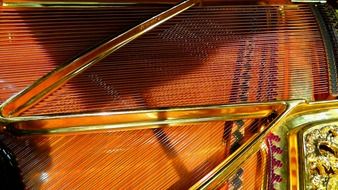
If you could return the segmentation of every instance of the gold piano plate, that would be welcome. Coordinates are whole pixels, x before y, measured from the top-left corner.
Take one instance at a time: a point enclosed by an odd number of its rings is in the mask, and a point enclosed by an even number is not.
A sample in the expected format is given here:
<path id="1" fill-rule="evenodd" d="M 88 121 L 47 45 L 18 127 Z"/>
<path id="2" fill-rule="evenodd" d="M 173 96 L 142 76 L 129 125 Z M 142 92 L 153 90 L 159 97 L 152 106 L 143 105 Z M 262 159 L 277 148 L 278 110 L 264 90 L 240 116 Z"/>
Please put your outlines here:
<path id="1" fill-rule="evenodd" d="M 120 3 L 104 0 L 75 2 L 3 0 L 0 12 L 0 59 L 6 63 L 0 65 L 0 119 L 0 154 L 5 154 L 17 169 L 18 179 L 28 189 L 251 189 L 288 189 L 292 190 L 307 189 L 338 189 L 338 128 L 337 69 L 335 56 L 338 56 L 337 18 L 331 6 L 319 4 L 300 4 L 285 0 L 257 0 L 247 1 L 250 5 L 232 5 L 233 0 L 200 0 L 169 1 L 141 0 L 135 3 L 124 0 Z"/>

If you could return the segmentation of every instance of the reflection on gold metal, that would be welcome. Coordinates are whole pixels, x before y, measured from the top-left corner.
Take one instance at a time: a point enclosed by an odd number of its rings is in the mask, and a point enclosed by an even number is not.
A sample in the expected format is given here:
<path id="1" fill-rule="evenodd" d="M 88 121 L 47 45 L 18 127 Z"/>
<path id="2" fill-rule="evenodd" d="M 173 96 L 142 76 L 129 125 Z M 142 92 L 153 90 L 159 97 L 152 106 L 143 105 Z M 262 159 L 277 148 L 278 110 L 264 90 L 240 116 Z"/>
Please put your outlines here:
<path id="1" fill-rule="evenodd" d="M 255 153 L 260 150 L 260 146 L 262 146 L 264 139 L 269 132 L 277 128 L 286 128 L 289 132 L 289 145 L 288 150 L 289 154 L 289 174 L 284 174 L 284 177 L 288 179 L 289 183 L 289 189 L 300 189 L 300 185 L 302 182 L 303 177 L 299 169 L 305 164 L 299 160 L 299 155 L 305 146 L 298 137 L 302 135 L 303 130 L 311 124 L 332 121 L 338 121 L 338 101 L 331 101 L 307 103 L 302 101 L 295 101 L 293 102 L 288 102 L 288 107 L 284 113 L 268 127 L 265 128 L 261 133 L 254 136 L 243 145 L 223 162 L 211 172 L 194 185 L 191 189 L 199 189 L 216 188 L 231 176 L 231 175 L 250 155 Z M 337 164 L 336 160 L 332 158 L 335 162 L 331 172 L 333 172 L 332 179 L 328 182 L 329 186 L 336 187 L 336 171 Z M 332 142 L 330 147 L 336 151 L 336 146 L 332 146 Z M 335 137 L 333 141 L 336 142 L 336 135 Z M 332 134 L 336 134 L 336 132 L 332 132 Z"/>
<path id="2" fill-rule="evenodd" d="M 135 4 L 137 3 L 125 3 L 107 2 L 108 3 L 100 2 L 102 3 L 98 2 L 4 2 L 2 5 L 2 6 L 7 7 L 54 7 L 52 8 L 61 7 L 74 8 L 79 7 L 83 8 L 88 7 L 88 8 L 99 7 L 118 6 L 130 6 Z"/>
<path id="3" fill-rule="evenodd" d="M 303 138 L 304 146 L 305 169 L 306 181 L 306 189 L 327 189 L 331 190 L 338 189 L 338 131 L 338 127 L 337 123 L 333 123 L 335 124 L 331 124 L 320 126 L 315 126 L 305 131 Z"/>
<path id="4" fill-rule="evenodd" d="M 88 8 L 118 6 L 129 6 L 147 4 L 146 2 L 96 2 L 3 2 L 2 6 L 7 7 L 41 7 L 56 8 L 60 7 L 65 8 L 78 8 L 76 7 L 83 8 Z M 171 5 L 175 3 L 171 2 L 154 2 L 150 4 L 165 4 L 165 5 L 169 4 Z"/>
<path id="5" fill-rule="evenodd" d="M 234 171 L 249 157 L 260 150 L 263 142 L 266 137 L 269 133 L 272 128 L 280 125 L 291 111 L 298 105 L 305 102 L 301 100 L 297 101 L 293 101 L 285 102 L 287 106 L 285 112 L 277 118 L 273 124 L 262 129 L 260 133 L 253 136 L 243 145 L 218 166 L 206 176 L 194 185 L 191 189 L 199 189 L 216 188 L 220 186 L 226 180 L 230 177 L 233 171 Z"/>
<path id="6" fill-rule="evenodd" d="M 130 111 L 108 112 L 81 114 L 50 116 L 33 116 L 23 117 L 1 118 L 1 122 L 8 126 L 4 130 L 17 135 L 39 134 L 82 133 L 96 132 L 104 130 L 108 131 L 133 130 L 176 126 L 186 123 L 195 123 L 220 120 L 231 121 L 242 119 L 265 118 L 273 113 L 277 113 L 277 118 L 270 123 L 261 126 L 259 132 L 254 134 L 242 145 L 207 175 L 190 188 L 197 189 L 215 188 L 219 187 L 252 155 L 260 151 L 264 151 L 264 142 L 270 132 L 281 127 L 288 129 L 289 176 L 283 176 L 289 180 L 289 189 L 298 189 L 302 187 L 300 181 L 304 178 L 301 167 L 307 167 L 310 175 L 306 183 L 308 187 L 320 187 L 324 184 L 336 189 L 337 167 L 337 136 L 338 132 L 337 125 L 326 125 L 320 129 L 310 127 L 333 121 L 338 121 L 338 101 L 331 101 L 307 103 L 302 100 L 296 100 L 294 101 L 284 101 L 265 103 L 243 104 L 181 108 Z M 305 154 L 307 159 L 306 161 L 299 160 L 301 154 Z M 310 164 L 313 168 L 308 168 Z M 304 142 L 301 140 L 304 136 Z M 267 180 L 265 175 L 264 181 Z M 314 142 L 313 146 L 310 142 Z"/>
<path id="7" fill-rule="evenodd" d="M 172 126 L 176 124 L 204 122 L 208 121 L 225 120 L 230 121 L 242 119 L 263 118 L 268 116 L 273 112 L 280 113 L 284 111 L 286 104 L 283 102 L 273 102 L 266 104 L 267 103 L 259 104 L 261 103 L 247 105 L 247 104 L 222 105 L 218 106 L 209 106 L 189 108 L 178 108 L 154 110 L 125 111 L 115 112 L 107 112 L 95 113 L 53 116 L 36 116 L 24 117 L 2 118 L 2 122 L 11 126 L 6 129 L 17 134 L 48 134 L 67 133 L 90 132 L 95 132 L 105 130 L 130 130 L 152 128 L 158 128 L 164 125 Z"/>
<path id="8" fill-rule="evenodd" d="M 303 159 L 299 159 L 304 157 L 303 152 L 305 145 L 303 141 L 304 131 L 310 127 L 328 123 L 329 122 L 338 121 L 338 103 L 335 99 L 334 101 L 330 101 L 316 102 L 306 104 L 302 104 L 295 108 L 285 121 L 283 124 L 288 131 L 289 147 L 288 145 L 289 159 L 289 189 L 298 189 L 305 188 L 304 183 L 305 176 L 304 175 L 304 171 L 300 168 L 303 168 L 305 164 Z"/>
<path id="9" fill-rule="evenodd" d="M 64 8 L 75 8 L 79 7 L 84 8 L 107 7 L 112 6 L 124 6 L 147 5 L 172 5 L 176 4 L 180 2 L 180 0 L 160 0 L 162 1 L 154 0 L 126 0 L 114 1 L 98 0 L 92 1 L 88 0 L 82 1 L 62 1 L 54 0 L 56 1 L 50 0 L 42 1 L 36 0 L 38 1 L 32 0 L 2 0 L 2 6 L 7 7 L 22 7 L 26 8 L 28 7 L 32 8 L 36 7 L 57 8 L 61 7 Z M 202 6 L 209 5 L 222 5 L 231 3 L 235 4 L 248 3 L 244 0 L 230 0 L 226 1 L 222 0 L 205 0 L 201 1 Z M 257 4 L 276 4 L 276 2 L 267 0 L 251 0 Z M 279 4 L 290 4 L 290 0 L 279 0 Z"/>
<path id="10" fill-rule="evenodd" d="M 195 0 L 187 0 L 151 18 L 116 37 L 110 39 L 72 61 L 71 62 L 61 66 L 49 73 L 15 96 L 12 97 L 6 101 L 1 105 L 1 116 L 14 116 L 19 114 L 33 105 L 46 96 L 54 91 L 67 82 L 67 81 L 81 73 L 113 52 L 140 36 L 164 22 L 187 9 L 195 5 L 198 2 Z"/>
<path id="11" fill-rule="evenodd" d="M 267 164 L 268 154 L 268 150 L 266 149 L 268 149 L 265 143 L 262 143 L 261 147 L 260 148 L 260 152 L 262 160 L 262 171 L 263 175 L 262 176 L 261 187 L 260 189 L 265 190 L 263 189 L 267 189 L 267 186 L 268 182 L 267 178 L 265 174 L 268 172 L 269 172 L 266 166 Z"/>
<path id="12" fill-rule="evenodd" d="M 283 174 L 285 179 L 288 179 L 289 189 L 338 189 L 338 101 L 332 101 L 308 103 L 303 100 L 284 101 L 261 103 L 209 106 L 186 108 L 109 112 L 49 116 L 51 115 L 18 117 L 16 116 L 30 107 L 77 75 L 134 39 L 197 3 L 197 0 L 186 0 L 178 5 L 146 21 L 124 33 L 104 43 L 69 63 L 60 67 L 48 74 L 20 93 L 5 102 L 1 107 L 0 123 L 7 127 L 0 127 L 0 132 L 7 132 L 17 135 L 37 135 L 75 133 L 92 133 L 102 131 L 136 130 L 166 127 L 175 127 L 181 124 L 214 121 L 231 121 L 245 119 L 260 119 L 265 118 L 273 114 L 277 114 L 277 118 L 269 123 L 263 123 L 258 132 L 254 134 L 229 156 L 208 174 L 191 187 L 191 189 L 219 188 L 248 158 L 257 153 L 261 153 L 264 166 L 267 162 L 267 157 L 265 141 L 268 135 L 279 128 L 283 128 L 287 131 L 281 135 L 288 141 L 288 174 Z M 264 176 L 262 188 L 266 187 L 268 177 Z M 263 167 L 261 172 L 266 173 L 267 168 Z M 299 159 L 304 156 L 305 160 Z"/>

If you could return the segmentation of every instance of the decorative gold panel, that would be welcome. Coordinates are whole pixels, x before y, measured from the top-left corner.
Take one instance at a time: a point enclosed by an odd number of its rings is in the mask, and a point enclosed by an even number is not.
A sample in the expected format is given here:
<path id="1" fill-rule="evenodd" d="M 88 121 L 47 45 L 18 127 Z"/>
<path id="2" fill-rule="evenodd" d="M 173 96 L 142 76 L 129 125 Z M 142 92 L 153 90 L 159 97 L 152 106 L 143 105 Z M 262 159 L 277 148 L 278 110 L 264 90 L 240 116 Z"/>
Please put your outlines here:
<path id="1" fill-rule="evenodd" d="M 311 127 L 305 131 L 303 135 L 304 149 L 304 163 L 305 185 L 306 189 L 324 189 L 333 190 L 338 189 L 338 128 L 337 123 L 330 123 Z"/>

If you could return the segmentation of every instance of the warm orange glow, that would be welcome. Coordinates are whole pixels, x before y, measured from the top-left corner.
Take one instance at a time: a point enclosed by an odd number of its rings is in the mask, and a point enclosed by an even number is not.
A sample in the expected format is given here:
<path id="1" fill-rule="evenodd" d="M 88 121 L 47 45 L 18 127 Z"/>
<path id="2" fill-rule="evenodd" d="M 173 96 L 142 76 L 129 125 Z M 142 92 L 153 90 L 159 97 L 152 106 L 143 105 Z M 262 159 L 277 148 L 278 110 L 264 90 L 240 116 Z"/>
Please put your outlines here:
<path id="1" fill-rule="evenodd" d="M 326 96 L 329 92 L 329 83 L 326 56 L 321 36 L 309 7 L 301 4 L 297 9 L 280 6 L 256 6 L 211 8 L 197 7 L 187 11 L 129 44 L 69 82 L 27 111 L 22 115 L 54 114 L 61 113 L 134 109 L 139 109 L 253 102 L 300 98 L 315 100 L 318 95 Z M 105 189 L 113 187 L 117 189 L 141 189 L 188 188 L 207 174 L 232 152 L 231 148 L 236 140 L 232 133 L 237 130 L 232 124 L 225 128 L 225 122 L 208 122 L 208 123 L 180 126 L 173 128 L 164 127 L 159 129 L 79 135 L 55 136 L 44 137 L 40 136 L 25 137 L 17 139 L 6 137 L 5 142 L 17 157 L 24 182 L 28 188 L 45 189 Z M 108 36 L 117 35 L 134 25 L 160 12 L 164 7 L 141 7 L 133 9 L 120 7 L 89 9 L 2 8 L 0 14 L 0 71 L 0 99 L 3 101 L 49 71 L 72 58 Z M 241 167 L 245 170 L 243 174 L 244 188 L 257 189 L 264 173 L 260 172 L 265 166 L 261 160 L 262 156 L 258 154 L 253 156 Z M 243 127 L 238 130 L 246 135 L 241 141 L 259 130 L 259 126 L 253 130 Z M 253 120 L 245 120 L 244 125 L 251 125 Z M 295 181 L 295 171 L 290 171 Z M 291 163 L 297 163 L 292 157 Z"/>

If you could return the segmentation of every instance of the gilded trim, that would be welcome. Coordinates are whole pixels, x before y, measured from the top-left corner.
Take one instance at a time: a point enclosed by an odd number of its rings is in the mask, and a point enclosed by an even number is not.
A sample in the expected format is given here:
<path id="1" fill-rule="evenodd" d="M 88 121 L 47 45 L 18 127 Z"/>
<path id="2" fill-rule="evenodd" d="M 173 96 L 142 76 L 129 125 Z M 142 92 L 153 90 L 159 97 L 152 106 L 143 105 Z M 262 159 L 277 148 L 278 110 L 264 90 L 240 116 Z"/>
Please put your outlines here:
<path id="1" fill-rule="evenodd" d="M 1 105 L 1 115 L 5 117 L 16 116 L 26 110 L 63 85 L 72 78 L 83 72 L 112 53 L 135 39 L 159 25 L 196 4 L 198 0 L 186 0 L 181 3 L 149 19 L 116 37 L 109 39 L 103 43 L 84 54 L 76 58 L 69 63 L 62 65 L 38 80 L 30 86 L 7 100 Z"/>

